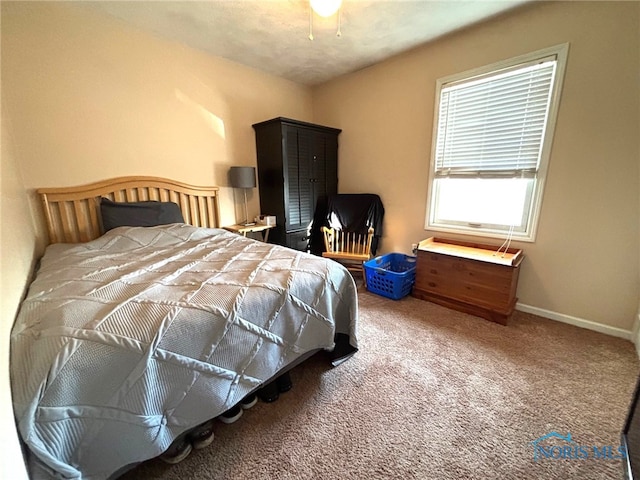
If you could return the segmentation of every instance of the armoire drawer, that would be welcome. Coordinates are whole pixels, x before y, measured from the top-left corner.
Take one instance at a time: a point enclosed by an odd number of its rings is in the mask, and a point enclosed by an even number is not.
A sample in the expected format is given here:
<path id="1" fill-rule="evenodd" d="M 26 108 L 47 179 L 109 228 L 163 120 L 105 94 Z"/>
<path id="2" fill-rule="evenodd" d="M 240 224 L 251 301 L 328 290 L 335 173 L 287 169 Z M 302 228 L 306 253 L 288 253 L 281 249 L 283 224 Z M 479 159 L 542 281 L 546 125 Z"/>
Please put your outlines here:
<path id="1" fill-rule="evenodd" d="M 293 249 L 301 251 L 307 251 L 309 242 L 307 230 L 300 230 L 302 231 L 286 232 L 286 246 Z"/>

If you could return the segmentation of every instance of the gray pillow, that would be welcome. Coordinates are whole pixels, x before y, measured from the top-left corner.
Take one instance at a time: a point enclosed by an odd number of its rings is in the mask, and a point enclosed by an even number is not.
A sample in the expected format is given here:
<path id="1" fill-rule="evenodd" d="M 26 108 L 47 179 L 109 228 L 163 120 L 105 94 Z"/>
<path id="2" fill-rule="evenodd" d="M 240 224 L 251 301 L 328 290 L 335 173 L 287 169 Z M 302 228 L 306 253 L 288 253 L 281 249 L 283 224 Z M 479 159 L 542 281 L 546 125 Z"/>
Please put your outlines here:
<path id="1" fill-rule="evenodd" d="M 100 211 L 103 225 L 105 232 L 117 227 L 124 226 L 141 226 L 145 227 L 175 223 L 184 223 L 184 219 L 178 205 L 173 202 L 145 201 L 141 202 L 114 202 L 106 198 L 101 198 L 100 207 Z"/>

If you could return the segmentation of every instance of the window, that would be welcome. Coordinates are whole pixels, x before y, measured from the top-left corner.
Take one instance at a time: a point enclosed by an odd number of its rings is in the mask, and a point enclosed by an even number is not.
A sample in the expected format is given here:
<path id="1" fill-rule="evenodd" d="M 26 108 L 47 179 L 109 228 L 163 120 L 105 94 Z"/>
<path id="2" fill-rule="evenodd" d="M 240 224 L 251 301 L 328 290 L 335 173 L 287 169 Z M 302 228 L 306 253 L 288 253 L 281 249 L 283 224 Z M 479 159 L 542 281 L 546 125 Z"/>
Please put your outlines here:
<path id="1" fill-rule="evenodd" d="M 568 43 L 479 69 L 438 80 L 430 172 L 430 192 L 427 205 L 426 229 L 487 236 L 506 237 L 529 241 L 534 241 L 546 173 L 568 48 Z"/>

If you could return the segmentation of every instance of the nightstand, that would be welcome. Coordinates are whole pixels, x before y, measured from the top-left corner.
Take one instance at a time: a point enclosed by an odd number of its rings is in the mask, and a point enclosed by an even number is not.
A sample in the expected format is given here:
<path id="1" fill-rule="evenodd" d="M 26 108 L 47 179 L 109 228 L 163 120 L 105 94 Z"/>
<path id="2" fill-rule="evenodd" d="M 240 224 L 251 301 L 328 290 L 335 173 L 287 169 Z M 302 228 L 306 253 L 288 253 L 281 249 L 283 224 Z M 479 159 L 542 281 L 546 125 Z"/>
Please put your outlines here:
<path id="1" fill-rule="evenodd" d="M 241 234 L 246 237 L 248 233 L 256 233 L 258 232 L 262 234 L 262 241 L 267 243 L 269 232 L 269 230 L 275 227 L 275 225 L 265 225 L 261 224 L 247 225 L 242 225 L 236 224 L 223 227 L 226 230 L 236 233 Z"/>

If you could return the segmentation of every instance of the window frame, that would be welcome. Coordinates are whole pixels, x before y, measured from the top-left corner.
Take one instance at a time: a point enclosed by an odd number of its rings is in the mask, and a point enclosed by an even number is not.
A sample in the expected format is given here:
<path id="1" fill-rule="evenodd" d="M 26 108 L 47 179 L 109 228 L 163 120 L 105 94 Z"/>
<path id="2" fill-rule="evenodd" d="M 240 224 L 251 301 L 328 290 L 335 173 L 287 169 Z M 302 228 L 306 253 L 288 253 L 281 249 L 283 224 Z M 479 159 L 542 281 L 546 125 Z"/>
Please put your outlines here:
<path id="1" fill-rule="evenodd" d="M 519 241 L 534 242 L 536 238 L 544 190 L 553 140 L 568 55 L 569 43 L 564 43 L 466 71 L 441 78 L 436 81 L 433 127 L 425 221 L 425 230 L 498 238 L 512 238 Z M 459 83 L 482 77 L 496 76 L 508 69 L 512 69 L 521 64 L 528 64 L 552 56 L 556 57 L 555 76 L 553 80 L 548 114 L 537 171 L 535 174 L 532 194 L 528 200 L 530 211 L 524 233 L 507 228 L 498 229 L 475 224 L 435 223 L 433 209 L 437 203 L 435 182 L 437 178 L 436 173 L 436 160 L 441 97 L 443 87 L 453 83 Z"/>

